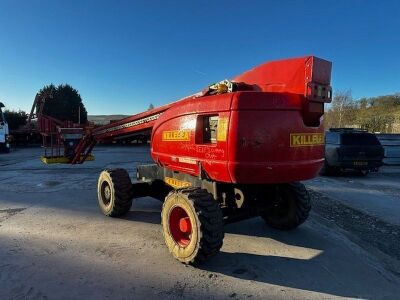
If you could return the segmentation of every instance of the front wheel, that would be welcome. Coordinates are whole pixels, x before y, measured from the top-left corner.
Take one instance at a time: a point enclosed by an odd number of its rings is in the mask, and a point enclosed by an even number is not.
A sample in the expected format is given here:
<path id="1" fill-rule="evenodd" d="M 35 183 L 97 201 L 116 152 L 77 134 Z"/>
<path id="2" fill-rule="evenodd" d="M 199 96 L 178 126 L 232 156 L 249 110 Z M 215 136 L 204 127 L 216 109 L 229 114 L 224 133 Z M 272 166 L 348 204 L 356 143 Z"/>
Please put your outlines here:
<path id="1" fill-rule="evenodd" d="M 165 199 L 161 213 L 163 233 L 166 245 L 174 257 L 181 262 L 187 264 L 194 264 L 199 263 L 218 253 L 223 243 L 224 234 L 223 227 L 223 215 L 218 203 L 206 190 L 198 188 L 189 188 L 175 191 L 171 191 Z"/>
<path id="2" fill-rule="evenodd" d="M 113 169 L 109 170 L 104 170 L 100 175 L 98 181 L 98 200 L 99 206 L 104 215 L 112 217 L 118 217 L 123 215 L 127 213 L 131 207 L 132 203 L 132 184 L 128 172 L 124 169 Z"/>
<path id="3" fill-rule="evenodd" d="M 295 228 L 304 222 L 308 217 L 311 207 L 311 202 L 309 194 L 304 185 L 298 182 L 291 183 L 277 185 L 275 191 L 272 202 L 270 202 L 268 207 L 261 215 L 267 224 L 274 228 L 282 230 L 289 230 Z"/>

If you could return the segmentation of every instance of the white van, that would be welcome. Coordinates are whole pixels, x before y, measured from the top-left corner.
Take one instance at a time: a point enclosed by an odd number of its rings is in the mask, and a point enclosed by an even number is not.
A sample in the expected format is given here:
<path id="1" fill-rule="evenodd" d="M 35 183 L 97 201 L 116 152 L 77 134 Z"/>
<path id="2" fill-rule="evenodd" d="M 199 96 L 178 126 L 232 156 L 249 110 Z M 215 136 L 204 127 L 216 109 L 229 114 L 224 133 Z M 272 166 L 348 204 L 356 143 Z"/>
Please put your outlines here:
<path id="1" fill-rule="evenodd" d="M 6 153 L 10 152 L 9 135 L 9 130 L 8 125 L 5 119 L 2 109 L 4 106 L 4 104 L 0 102 L 0 152 L 6 152 Z"/>

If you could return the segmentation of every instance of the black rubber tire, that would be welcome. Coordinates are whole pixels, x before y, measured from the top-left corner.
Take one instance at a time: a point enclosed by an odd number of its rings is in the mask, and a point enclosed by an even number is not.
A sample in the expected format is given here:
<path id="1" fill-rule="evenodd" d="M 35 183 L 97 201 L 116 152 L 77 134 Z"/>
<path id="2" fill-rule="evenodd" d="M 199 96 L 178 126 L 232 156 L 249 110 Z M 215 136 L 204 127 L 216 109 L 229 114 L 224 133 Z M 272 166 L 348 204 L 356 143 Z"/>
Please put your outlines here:
<path id="1" fill-rule="evenodd" d="M 261 214 L 261 216 L 270 227 L 282 230 L 290 230 L 295 228 L 306 221 L 309 215 L 311 208 L 311 200 L 309 194 L 304 185 L 298 182 L 294 182 L 290 183 L 277 185 L 275 193 L 274 202 L 266 211 Z"/>
<path id="2" fill-rule="evenodd" d="M 10 153 L 10 148 L 6 147 L 6 145 L 4 144 L 0 144 L 0 153 Z"/>
<path id="3" fill-rule="evenodd" d="M 119 217 L 125 214 L 130 210 L 132 203 L 132 184 L 128 172 L 124 169 L 111 169 L 105 170 L 100 174 L 98 181 L 98 186 L 97 190 L 98 196 L 98 201 L 100 209 L 104 215 L 112 217 Z M 106 191 L 108 185 L 109 192 Z M 108 197 L 105 195 L 109 193 Z"/>
<path id="4" fill-rule="evenodd" d="M 338 173 L 335 167 L 333 167 L 329 165 L 325 162 L 322 168 L 319 173 L 320 175 L 327 176 L 334 175 Z"/>
<path id="5" fill-rule="evenodd" d="M 171 191 L 165 199 L 162 210 L 161 215 L 164 239 L 169 250 L 176 259 L 185 264 L 198 264 L 204 261 L 210 257 L 218 253 L 223 244 L 224 232 L 223 227 L 224 225 L 222 212 L 218 203 L 209 192 L 203 189 L 197 188 L 189 188 Z M 170 213 L 174 207 L 183 208 L 189 217 L 191 222 L 192 228 L 190 240 L 189 244 L 184 248 L 176 242 L 171 234 L 169 225 Z"/>
<path id="6" fill-rule="evenodd" d="M 324 176 L 327 175 L 327 167 L 325 162 L 324 164 L 319 172 L 319 176 L 320 175 Z"/>

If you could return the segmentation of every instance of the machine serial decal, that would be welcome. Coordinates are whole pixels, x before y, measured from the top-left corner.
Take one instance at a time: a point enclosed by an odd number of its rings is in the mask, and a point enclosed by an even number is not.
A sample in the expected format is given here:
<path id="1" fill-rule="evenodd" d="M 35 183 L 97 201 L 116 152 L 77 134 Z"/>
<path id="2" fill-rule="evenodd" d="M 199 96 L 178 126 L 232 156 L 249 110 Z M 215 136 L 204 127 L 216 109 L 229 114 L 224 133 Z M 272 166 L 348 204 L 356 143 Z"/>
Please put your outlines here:
<path id="1" fill-rule="evenodd" d="M 166 183 L 174 188 L 179 188 L 190 187 L 191 185 L 191 183 L 189 182 L 179 180 L 174 178 L 166 177 L 165 176 L 164 182 L 165 180 L 165 184 Z"/>
<path id="2" fill-rule="evenodd" d="M 217 137 L 217 141 L 226 141 L 227 137 L 228 122 L 228 118 L 219 118 L 218 123 Z"/>
<path id="3" fill-rule="evenodd" d="M 171 131 L 163 131 L 162 134 L 162 140 L 165 141 L 190 141 L 190 130 L 173 130 Z"/>
<path id="4" fill-rule="evenodd" d="M 315 146 L 316 145 L 324 145 L 324 134 L 322 133 L 293 133 L 291 134 L 290 135 L 290 147 Z"/>
<path id="5" fill-rule="evenodd" d="M 196 165 L 197 163 L 197 161 L 193 159 L 188 158 L 184 158 L 180 157 L 178 159 L 179 162 L 189 164 Z"/>

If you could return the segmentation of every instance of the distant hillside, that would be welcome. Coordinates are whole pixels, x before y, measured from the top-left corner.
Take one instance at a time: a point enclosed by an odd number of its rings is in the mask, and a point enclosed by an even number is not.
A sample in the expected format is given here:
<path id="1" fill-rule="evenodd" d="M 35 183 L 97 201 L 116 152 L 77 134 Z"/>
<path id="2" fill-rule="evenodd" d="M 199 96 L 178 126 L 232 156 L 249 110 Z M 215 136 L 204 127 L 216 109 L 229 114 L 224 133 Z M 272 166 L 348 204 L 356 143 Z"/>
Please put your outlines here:
<path id="1" fill-rule="evenodd" d="M 324 116 L 325 124 L 325 128 L 348 127 L 355 127 L 365 129 L 370 132 L 391 133 L 400 133 L 400 93 L 375 97 L 363 98 L 356 100 L 351 96 L 351 91 L 338 91 L 333 98 L 330 106 L 327 110 Z"/>
<path id="2" fill-rule="evenodd" d="M 88 120 L 95 123 L 100 125 L 109 124 L 110 120 L 117 120 L 122 119 L 129 116 L 130 115 L 88 115 Z"/>

